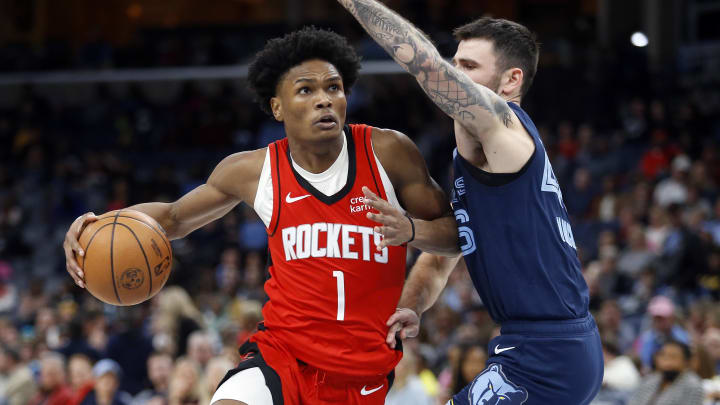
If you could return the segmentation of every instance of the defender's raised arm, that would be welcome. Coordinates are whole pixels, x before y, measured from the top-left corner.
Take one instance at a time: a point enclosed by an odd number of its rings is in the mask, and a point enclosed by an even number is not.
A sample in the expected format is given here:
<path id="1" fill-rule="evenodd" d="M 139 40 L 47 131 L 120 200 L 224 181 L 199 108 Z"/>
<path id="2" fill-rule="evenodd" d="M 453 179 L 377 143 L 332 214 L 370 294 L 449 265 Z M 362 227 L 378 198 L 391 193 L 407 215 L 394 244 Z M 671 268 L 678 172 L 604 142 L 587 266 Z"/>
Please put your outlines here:
<path id="1" fill-rule="evenodd" d="M 338 0 L 347 10 L 351 12 L 370 35 L 407 71 L 414 76 L 424 90 L 435 104 L 482 142 L 484 137 L 501 127 L 510 127 L 513 122 L 513 115 L 505 100 L 490 89 L 475 83 L 465 74 L 443 59 L 435 47 L 423 33 L 402 17 L 382 4 L 374 0 Z"/>

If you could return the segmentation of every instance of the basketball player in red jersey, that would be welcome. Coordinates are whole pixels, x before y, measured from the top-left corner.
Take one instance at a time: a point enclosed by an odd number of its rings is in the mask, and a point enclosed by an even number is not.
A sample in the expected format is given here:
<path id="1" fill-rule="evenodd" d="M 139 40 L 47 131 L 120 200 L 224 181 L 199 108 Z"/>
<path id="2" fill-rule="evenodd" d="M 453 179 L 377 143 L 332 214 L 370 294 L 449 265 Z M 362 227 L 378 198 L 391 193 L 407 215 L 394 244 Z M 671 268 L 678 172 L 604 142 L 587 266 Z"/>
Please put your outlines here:
<path id="1" fill-rule="evenodd" d="M 327 404 L 382 404 L 393 380 L 390 374 L 402 355 L 384 343 L 388 329 L 385 322 L 395 310 L 404 283 L 406 246 L 386 246 L 372 219 L 409 222 L 415 232 L 387 235 L 390 240 L 402 237 L 412 246 L 442 254 L 457 254 L 457 230 L 444 193 L 430 177 L 419 151 L 407 137 L 395 131 L 360 125 L 346 125 L 346 94 L 358 77 L 359 58 L 343 38 L 329 31 L 307 28 L 268 42 L 250 67 L 249 81 L 263 109 L 284 124 L 287 137 L 262 149 L 229 155 L 216 167 L 207 182 L 173 203 L 148 203 L 129 207 L 152 216 L 162 225 L 170 239 L 177 239 L 224 215 L 243 200 L 252 205 L 267 227 L 271 259 L 270 276 L 264 287 L 270 299 L 263 308 L 264 324 L 240 349 L 245 359 L 227 374 L 211 401 L 216 405 Z M 73 223 L 64 240 L 68 271 L 81 288 L 83 275 L 73 254 L 84 255 L 76 240 L 83 226 L 95 217 L 87 213 Z M 364 193 L 374 200 L 384 199 L 392 209 L 372 214 Z"/>

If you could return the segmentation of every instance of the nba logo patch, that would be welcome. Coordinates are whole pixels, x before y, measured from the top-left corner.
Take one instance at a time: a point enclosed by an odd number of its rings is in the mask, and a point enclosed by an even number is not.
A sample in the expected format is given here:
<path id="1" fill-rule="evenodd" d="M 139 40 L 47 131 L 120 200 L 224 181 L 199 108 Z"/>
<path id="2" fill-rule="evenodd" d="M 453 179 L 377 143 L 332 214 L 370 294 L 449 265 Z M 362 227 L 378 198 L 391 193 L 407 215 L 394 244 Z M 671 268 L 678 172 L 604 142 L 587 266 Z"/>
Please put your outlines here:
<path id="1" fill-rule="evenodd" d="M 470 387 L 468 394 L 470 405 L 520 405 L 526 402 L 528 398 L 528 394 L 526 389 L 517 386 L 507 379 L 503 372 L 501 364 L 491 364 L 487 369 L 477 376 Z"/>

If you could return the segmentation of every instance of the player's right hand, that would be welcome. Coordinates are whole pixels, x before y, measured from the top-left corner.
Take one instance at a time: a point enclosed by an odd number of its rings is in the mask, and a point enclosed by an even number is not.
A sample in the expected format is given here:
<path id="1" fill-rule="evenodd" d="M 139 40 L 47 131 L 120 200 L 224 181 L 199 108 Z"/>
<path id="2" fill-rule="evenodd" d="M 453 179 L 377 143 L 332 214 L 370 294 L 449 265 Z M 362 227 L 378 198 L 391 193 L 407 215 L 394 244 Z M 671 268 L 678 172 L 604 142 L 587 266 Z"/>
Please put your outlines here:
<path id="1" fill-rule="evenodd" d="M 416 312 L 408 308 L 397 308 L 395 313 L 389 318 L 386 324 L 390 327 L 386 338 L 386 342 L 390 348 L 394 349 L 397 345 L 396 336 L 401 339 L 412 338 L 417 336 L 419 332 L 419 327 L 420 319 Z"/>
<path id="2" fill-rule="evenodd" d="M 77 285 L 82 288 L 85 287 L 83 279 L 84 275 L 79 265 L 76 260 L 75 255 L 84 256 L 84 252 L 77 240 L 82 231 L 88 224 L 97 220 L 97 218 L 94 213 L 89 212 L 77 218 L 71 225 L 66 234 L 63 245 L 66 259 L 66 269 Z"/>

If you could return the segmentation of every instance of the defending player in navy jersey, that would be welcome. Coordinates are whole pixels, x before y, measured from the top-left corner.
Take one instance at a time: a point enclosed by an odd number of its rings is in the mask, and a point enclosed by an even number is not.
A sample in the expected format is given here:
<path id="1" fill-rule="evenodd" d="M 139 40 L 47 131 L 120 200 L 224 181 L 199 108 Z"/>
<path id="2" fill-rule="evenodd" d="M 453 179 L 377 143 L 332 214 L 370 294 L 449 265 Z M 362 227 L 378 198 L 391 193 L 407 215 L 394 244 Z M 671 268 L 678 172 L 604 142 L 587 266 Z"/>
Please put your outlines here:
<path id="1" fill-rule="evenodd" d="M 473 404 L 580 405 L 590 403 L 600 387 L 603 373 L 603 360 L 598 330 L 588 310 L 589 294 L 583 278 L 562 194 L 536 127 L 519 105 L 530 86 L 537 68 L 538 46 L 532 34 L 524 26 L 507 20 L 482 18 L 457 29 L 454 34 L 460 42 L 452 64 L 445 61 L 427 38 L 407 21 L 375 0 L 339 0 L 381 46 L 416 79 L 432 101 L 453 119 L 457 146 L 453 157 L 454 179 L 452 200 L 463 255 L 453 261 L 422 253 L 405 286 L 398 310 L 389 320 L 388 344 L 394 346 L 396 331 L 402 339 L 418 333 L 418 315 L 428 309 L 437 298 L 459 260 L 466 264 L 474 284 L 493 319 L 501 325 L 501 335 L 490 342 L 487 368 L 451 400 L 451 404 Z M 396 220 L 400 216 L 376 196 L 371 196 L 371 205 L 381 210 L 379 231 L 385 234 L 387 243 L 401 243 L 411 230 L 409 223 Z"/>

